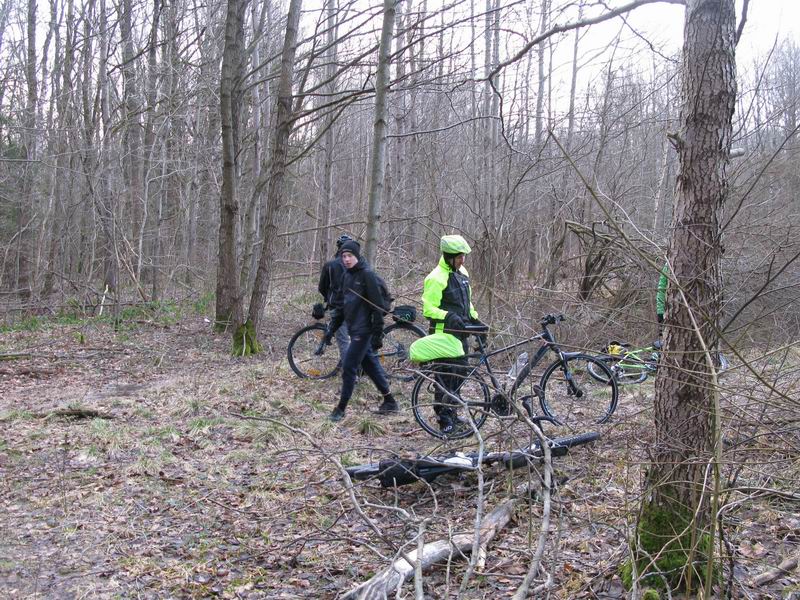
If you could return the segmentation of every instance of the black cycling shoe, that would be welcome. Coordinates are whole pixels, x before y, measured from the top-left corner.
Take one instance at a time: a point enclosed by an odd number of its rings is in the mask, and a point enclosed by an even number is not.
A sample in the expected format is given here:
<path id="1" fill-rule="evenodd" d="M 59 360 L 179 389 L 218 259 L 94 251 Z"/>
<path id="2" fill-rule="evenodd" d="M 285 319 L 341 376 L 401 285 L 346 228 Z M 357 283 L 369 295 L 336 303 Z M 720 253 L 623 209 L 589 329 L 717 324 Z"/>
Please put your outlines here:
<path id="1" fill-rule="evenodd" d="M 458 417 L 440 417 L 439 422 L 440 430 L 443 435 L 448 436 L 460 431 L 463 431 L 470 428 L 469 423 Z"/>
<path id="2" fill-rule="evenodd" d="M 385 401 L 377 408 L 377 413 L 380 415 L 394 415 L 400 412 L 399 404 L 395 401 L 391 402 Z"/>
<path id="3" fill-rule="evenodd" d="M 331 422 L 339 422 L 343 419 L 345 415 L 345 411 L 338 407 L 336 407 L 330 414 L 328 418 Z"/>

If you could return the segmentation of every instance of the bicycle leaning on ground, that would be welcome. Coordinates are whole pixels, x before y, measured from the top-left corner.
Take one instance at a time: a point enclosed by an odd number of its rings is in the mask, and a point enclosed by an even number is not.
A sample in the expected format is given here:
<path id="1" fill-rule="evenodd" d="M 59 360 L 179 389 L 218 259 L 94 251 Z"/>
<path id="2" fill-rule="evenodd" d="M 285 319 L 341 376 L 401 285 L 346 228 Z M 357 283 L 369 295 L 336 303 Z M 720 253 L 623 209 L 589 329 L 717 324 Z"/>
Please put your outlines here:
<path id="1" fill-rule="evenodd" d="M 411 395 L 411 405 L 415 419 L 426 432 L 440 439 L 457 439 L 469 437 L 484 424 L 490 411 L 503 418 L 513 413 L 512 402 L 517 402 L 533 417 L 532 401 L 537 399 L 542 412 L 556 423 L 575 431 L 587 431 L 589 426 L 606 422 L 616 409 L 618 397 L 617 383 L 606 364 L 596 357 L 578 352 L 565 352 L 558 345 L 548 326 L 565 320 L 564 315 L 547 315 L 540 320 L 541 332 L 522 341 L 491 351 L 485 347 L 485 334 L 488 329 L 485 325 L 466 325 L 464 330 L 477 340 L 477 352 L 467 354 L 468 364 L 460 369 L 458 384 L 454 390 L 449 390 L 445 384 L 454 375 L 440 372 L 442 365 L 434 362 L 423 364 Z M 541 346 L 531 360 L 520 370 L 509 392 L 505 392 L 490 364 L 491 357 L 535 341 L 539 341 Z M 445 434 L 439 428 L 438 413 L 443 409 L 455 410 L 460 426 Z M 557 355 L 557 359 L 546 368 L 537 382 L 531 373 L 549 351 Z M 588 373 L 589 364 L 597 372 L 606 374 L 605 381 L 600 382 Z M 487 377 L 496 392 L 491 397 Z"/>
<path id="2" fill-rule="evenodd" d="M 345 468 L 351 479 L 363 481 L 377 478 L 382 487 L 395 487 L 421 481 L 429 482 L 441 475 L 473 471 L 481 465 L 490 465 L 500 463 L 507 469 L 521 469 L 532 463 L 542 461 L 544 454 L 540 441 L 520 450 L 483 453 L 473 452 L 433 456 L 425 456 L 412 459 L 395 458 L 385 459 L 379 462 L 352 466 Z M 561 457 L 567 454 L 570 448 L 597 440 L 601 435 L 596 432 L 588 432 L 576 435 L 546 440 L 552 457 Z M 536 417 L 532 419 L 538 424 L 543 420 L 549 421 L 549 417 Z"/>
<path id="3" fill-rule="evenodd" d="M 619 385 L 634 384 L 639 384 L 645 381 L 649 375 L 656 372 L 661 356 L 662 344 L 660 340 L 656 340 L 651 345 L 632 349 L 628 343 L 612 341 L 603 349 L 603 355 L 601 359 L 610 370 Z M 725 371 L 729 366 L 729 361 L 722 353 L 718 352 L 716 361 L 718 372 Z M 589 371 L 592 376 L 599 381 L 603 382 L 607 380 L 607 373 L 590 366 Z"/>
<path id="4" fill-rule="evenodd" d="M 302 328 L 294 334 L 288 345 L 287 352 L 290 367 L 300 378 L 326 379 L 336 375 L 341 365 L 340 353 L 337 344 L 326 345 L 323 341 L 329 322 L 318 322 Z M 408 350 L 412 342 L 424 336 L 425 332 L 412 322 L 416 319 L 416 307 L 400 305 L 389 313 L 393 322 L 384 328 L 383 347 L 375 353 L 388 376 L 393 379 L 403 381 L 411 381 L 415 376 L 409 369 Z"/>

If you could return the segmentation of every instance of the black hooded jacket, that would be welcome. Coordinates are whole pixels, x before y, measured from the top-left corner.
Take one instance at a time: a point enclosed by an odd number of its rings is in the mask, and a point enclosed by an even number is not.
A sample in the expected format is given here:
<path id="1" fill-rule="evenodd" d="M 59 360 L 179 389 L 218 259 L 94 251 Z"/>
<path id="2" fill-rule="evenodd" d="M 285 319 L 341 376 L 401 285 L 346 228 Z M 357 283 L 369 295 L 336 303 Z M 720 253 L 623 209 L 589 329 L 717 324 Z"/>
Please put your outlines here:
<path id="1" fill-rule="evenodd" d="M 344 320 L 347 324 L 350 336 L 367 335 L 377 336 L 382 333 L 384 312 L 381 308 L 383 299 L 375 274 L 363 258 L 350 269 L 346 269 L 344 275 L 342 283 L 342 310 L 332 318 L 331 331 L 336 331 Z"/>

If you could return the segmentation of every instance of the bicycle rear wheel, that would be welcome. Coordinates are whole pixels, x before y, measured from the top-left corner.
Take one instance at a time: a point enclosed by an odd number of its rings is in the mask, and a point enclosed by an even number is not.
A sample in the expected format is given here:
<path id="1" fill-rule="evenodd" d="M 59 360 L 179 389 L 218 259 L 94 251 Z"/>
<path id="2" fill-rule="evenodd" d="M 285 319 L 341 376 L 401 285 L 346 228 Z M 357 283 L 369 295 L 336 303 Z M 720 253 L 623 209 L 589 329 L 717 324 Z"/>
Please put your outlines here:
<path id="1" fill-rule="evenodd" d="M 648 376 L 648 371 L 644 363 L 640 366 L 636 365 L 625 364 L 622 359 L 616 358 L 598 358 L 608 369 L 616 380 L 619 385 L 638 384 L 644 382 Z M 608 376 L 607 372 L 599 367 L 597 362 L 587 363 L 587 368 L 590 375 L 599 382 L 604 383 L 608 382 Z"/>
<path id="2" fill-rule="evenodd" d="M 569 356 L 563 360 L 557 360 L 547 367 L 541 378 L 535 394 L 539 397 L 540 405 L 543 412 L 570 430 L 578 432 L 590 431 L 595 425 L 607 422 L 617 407 L 618 391 L 617 382 L 610 370 L 602 360 L 588 355 L 578 354 Z M 599 377 L 595 377 L 589 369 L 590 364 Z M 527 369 L 522 372 L 527 379 L 531 371 Z M 515 388 L 521 387 L 515 381 Z M 536 388 L 531 383 L 527 385 Z"/>
<path id="3" fill-rule="evenodd" d="M 323 352 L 320 356 L 315 354 L 320 348 L 326 329 L 325 325 L 318 323 L 302 328 L 292 337 L 288 345 L 287 352 L 288 360 L 291 368 L 300 378 L 321 379 L 327 379 L 336 374 L 339 368 L 340 361 L 339 350 L 335 343 L 322 347 Z"/>
<path id="4" fill-rule="evenodd" d="M 384 329 L 383 347 L 375 353 L 389 378 L 399 381 L 412 381 L 416 375 L 411 371 L 411 364 L 409 360 L 409 348 L 412 343 L 425 335 L 421 329 L 411 323 L 393 323 Z"/>
<path id="5" fill-rule="evenodd" d="M 424 371 L 417 380 L 412 391 L 411 398 L 412 411 L 417 422 L 429 434 L 440 439 L 460 439 L 470 437 L 474 432 L 470 422 L 478 429 L 485 423 L 489 408 L 490 396 L 488 386 L 475 374 L 466 378 L 458 390 L 457 395 L 461 402 L 447 402 L 448 394 L 442 382 L 440 375 L 433 371 Z M 452 409 L 461 423 L 451 433 L 446 434 L 441 431 L 437 409 Z M 437 396 L 441 399 L 437 401 Z"/>

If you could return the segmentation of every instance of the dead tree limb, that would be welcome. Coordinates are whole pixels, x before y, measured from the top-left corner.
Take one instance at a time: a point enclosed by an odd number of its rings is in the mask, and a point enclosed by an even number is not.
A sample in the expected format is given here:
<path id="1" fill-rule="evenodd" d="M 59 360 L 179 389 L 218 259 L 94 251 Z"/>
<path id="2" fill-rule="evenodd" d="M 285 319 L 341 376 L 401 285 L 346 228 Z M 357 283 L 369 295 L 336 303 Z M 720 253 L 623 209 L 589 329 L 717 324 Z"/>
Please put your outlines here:
<path id="1" fill-rule="evenodd" d="M 775 568 L 759 575 L 753 579 L 753 587 L 759 587 L 768 584 L 779 578 L 788 574 L 797 568 L 798 564 L 798 557 L 794 556 L 786 559 Z"/>
<path id="2" fill-rule="evenodd" d="M 408 554 L 411 562 L 401 557 L 367 581 L 359 585 L 344 596 L 344 599 L 359 600 L 383 600 L 400 588 L 402 584 L 414 575 L 414 564 L 418 563 L 423 571 L 453 555 L 457 556 L 471 551 L 474 541 L 473 533 L 455 535 L 450 539 L 439 540 L 424 545 L 421 552 L 416 550 Z M 510 499 L 492 511 L 481 522 L 480 530 L 481 546 L 489 542 L 510 520 L 514 510 L 516 501 Z"/>

